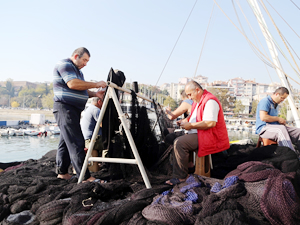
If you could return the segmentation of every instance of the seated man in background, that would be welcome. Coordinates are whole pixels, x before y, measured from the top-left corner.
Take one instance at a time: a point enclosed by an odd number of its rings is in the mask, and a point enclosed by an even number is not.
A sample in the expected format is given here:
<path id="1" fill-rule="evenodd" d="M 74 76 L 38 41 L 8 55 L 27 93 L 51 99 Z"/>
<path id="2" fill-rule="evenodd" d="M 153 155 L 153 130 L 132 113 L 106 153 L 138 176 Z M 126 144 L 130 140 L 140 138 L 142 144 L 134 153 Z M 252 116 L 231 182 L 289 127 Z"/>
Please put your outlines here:
<path id="1" fill-rule="evenodd" d="M 291 148 L 294 152 L 295 150 L 292 144 L 293 143 L 297 146 L 298 152 L 300 148 L 300 129 L 294 127 L 286 126 L 286 120 L 278 116 L 278 111 L 277 106 L 282 102 L 288 97 L 289 93 L 288 89 L 284 87 L 278 87 L 273 94 L 262 99 L 258 104 L 256 114 L 256 134 L 259 134 L 260 137 L 276 141 L 279 146 L 285 146 Z"/>
<path id="2" fill-rule="evenodd" d="M 188 131 L 188 133 L 177 138 L 174 142 L 173 172 L 173 178 L 165 183 L 172 185 L 183 182 L 187 179 L 188 174 L 189 152 L 198 151 L 198 156 L 201 157 L 223 151 L 229 149 L 230 147 L 228 135 L 221 104 L 217 98 L 209 92 L 205 90 L 195 81 L 191 81 L 186 85 L 185 90 L 188 97 L 193 100 L 191 114 L 185 119 L 178 121 L 181 127 Z"/>
<path id="3" fill-rule="evenodd" d="M 102 108 L 103 102 L 104 93 L 103 92 L 102 97 L 96 97 L 92 98 L 92 100 L 91 104 L 84 112 L 80 122 L 81 127 L 82 131 L 85 141 L 85 148 L 87 148 L 88 149 L 91 142 L 92 136 L 99 117 L 101 108 Z M 96 141 L 93 148 L 92 155 L 94 157 L 100 156 L 105 157 L 105 156 L 107 152 L 105 151 L 102 152 L 103 148 L 102 137 L 101 138 L 102 132 L 101 126 L 98 132 Z M 99 170 L 99 168 L 98 163 L 94 162 L 92 166 L 88 167 L 90 171 L 95 172 Z"/>

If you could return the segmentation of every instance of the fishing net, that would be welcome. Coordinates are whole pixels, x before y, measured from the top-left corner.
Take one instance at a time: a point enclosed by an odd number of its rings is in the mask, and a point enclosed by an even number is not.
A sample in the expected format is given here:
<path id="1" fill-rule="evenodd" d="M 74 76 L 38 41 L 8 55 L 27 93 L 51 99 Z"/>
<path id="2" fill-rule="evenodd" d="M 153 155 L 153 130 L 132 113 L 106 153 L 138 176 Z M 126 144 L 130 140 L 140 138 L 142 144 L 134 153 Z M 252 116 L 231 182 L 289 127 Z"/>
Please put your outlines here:
<path id="1" fill-rule="evenodd" d="M 56 178 L 55 169 L 55 150 L 51 151 L 38 160 L 28 160 L 12 167 L 6 167 L 5 171 L 0 174 L 0 218 L 2 224 L 13 224 L 17 221 L 30 222 L 29 224 L 119 224 L 269 224 L 299 224 L 299 167 L 297 168 L 289 151 L 275 146 L 265 152 L 259 151 L 255 147 L 243 146 L 231 146 L 226 155 L 213 155 L 214 167 L 220 170 L 224 167 L 229 171 L 227 164 L 233 161 L 238 156 L 243 156 L 250 161 L 239 164 L 220 179 L 203 177 L 196 175 L 191 175 L 187 181 L 172 187 L 163 183 L 170 177 L 152 170 L 147 170 L 152 188 L 146 189 L 138 169 L 132 175 L 126 174 L 125 178 L 116 179 L 104 184 L 96 183 L 87 183 L 77 184 L 77 178 L 67 181 Z M 282 166 L 288 162 L 278 163 L 277 157 L 285 157 L 290 155 L 286 160 L 291 162 L 291 167 Z M 158 160 L 163 164 L 168 160 L 167 154 L 162 154 Z M 91 174 L 97 178 L 103 179 L 103 173 L 99 171 Z M 251 157 L 261 159 L 261 161 L 251 161 Z M 156 164 L 158 169 L 164 166 Z M 117 138 L 122 135 L 116 135 Z M 289 171 L 284 173 L 283 170 Z"/>
<path id="2" fill-rule="evenodd" d="M 147 190 L 137 165 L 114 163 L 108 164 L 108 170 L 102 170 L 91 173 L 95 178 L 104 179 L 110 181 L 106 183 L 93 182 L 77 184 L 77 177 L 67 181 L 56 178 L 55 167 L 56 150 L 51 151 L 38 160 L 28 160 L 23 162 L 1 163 L 0 181 L 0 224 L 65 224 L 69 225 L 120 224 L 227 224 L 300 224 L 299 214 L 300 178 L 299 160 L 296 154 L 290 149 L 285 147 L 269 146 L 258 148 L 251 144 L 241 145 L 231 145 L 229 149 L 223 152 L 212 155 L 213 165 L 211 178 L 199 176 L 195 174 L 190 175 L 186 181 L 174 186 L 168 185 L 164 182 L 172 177 L 172 170 L 171 159 L 173 148 L 172 143 L 164 143 L 165 139 L 169 133 L 165 131 L 172 127 L 172 123 L 166 117 L 160 106 L 156 104 L 155 112 L 147 109 L 136 97 L 136 93 L 132 91 L 132 113 L 129 119 L 130 131 L 150 181 L 152 188 Z M 120 124 L 113 102 L 110 102 L 106 111 L 103 122 L 104 140 L 108 149 L 108 157 L 123 158 L 134 158 L 125 130 Z M 117 93 L 121 101 L 122 93 Z"/>

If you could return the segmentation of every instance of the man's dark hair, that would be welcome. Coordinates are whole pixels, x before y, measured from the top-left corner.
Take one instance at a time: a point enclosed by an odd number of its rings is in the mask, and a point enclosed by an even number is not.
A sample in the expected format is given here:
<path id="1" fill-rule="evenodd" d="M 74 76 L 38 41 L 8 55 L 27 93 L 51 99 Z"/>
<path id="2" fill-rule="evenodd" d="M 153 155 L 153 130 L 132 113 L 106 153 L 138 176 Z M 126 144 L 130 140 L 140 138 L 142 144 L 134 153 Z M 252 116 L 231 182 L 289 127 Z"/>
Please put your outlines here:
<path id="1" fill-rule="evenodd" d="M 90 58 L 90 54 L 88 50 L 84 47 L 79 47 L 81 48 L 78 48 L 73 52 L 72 56 L 75 56 L 73 55 L 78 54 L 79 58 L 81 58 L 84 54 L 85 52 Z"/>
<path id="2" fill-rule="evenodd" d="M 289 95 L 289 90 L 285 87 L 280 87 L 276 89 L 274 93 L 275 95 L 277 93 L 282 96 L 282 95 L 286 94 L 285 93 Z"/>
<path id="3" fill-rule="evenodd" d="M 190 89 L 195 90 L 198 86 L 199 89 L 203 90 L 202 86 L 197 82 L 193 80 L 193 81 L 188 82 L 186 86 L 189 86 L 189 88 L 192 88 Z"/>

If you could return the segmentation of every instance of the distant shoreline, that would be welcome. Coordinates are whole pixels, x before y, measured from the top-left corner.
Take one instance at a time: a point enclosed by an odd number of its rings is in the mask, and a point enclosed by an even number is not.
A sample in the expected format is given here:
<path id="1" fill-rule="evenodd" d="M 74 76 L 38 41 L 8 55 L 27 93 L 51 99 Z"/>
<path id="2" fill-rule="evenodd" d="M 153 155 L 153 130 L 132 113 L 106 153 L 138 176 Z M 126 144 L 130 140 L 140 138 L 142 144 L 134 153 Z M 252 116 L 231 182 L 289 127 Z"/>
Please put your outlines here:
<path id="1" fill-rule="evenodd" d="M 31 114 L 44 114 L 45 116 L 45 120 L 49 120 L 51 121 L 55 119 L 53 114 L 52 110 L 46 111 L 48 110 L 31 110 L 13 109 L 0 109 L 0 121 L 15 120 L 30 120 L 31 118 Z"/>

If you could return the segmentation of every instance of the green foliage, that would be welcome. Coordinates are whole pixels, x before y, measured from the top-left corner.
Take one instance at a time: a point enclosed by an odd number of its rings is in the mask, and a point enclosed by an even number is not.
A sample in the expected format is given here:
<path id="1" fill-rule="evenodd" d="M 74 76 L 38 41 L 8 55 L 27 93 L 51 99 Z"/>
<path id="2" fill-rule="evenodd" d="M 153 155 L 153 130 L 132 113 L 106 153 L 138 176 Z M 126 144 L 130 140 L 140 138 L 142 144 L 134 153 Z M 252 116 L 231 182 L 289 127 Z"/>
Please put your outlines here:
<path id="1" fill-rule="evenodd" d="M 162 91 L 162 94 L 168 96 L 169 94 L 169 93 L 166 89 Z"/>
<path id="2" fill-rule="evenodd" d="M 8 95 L 8 91 L 7 91 L 6 87 L 0 87 L 0 93 L 1 97 L 3 95 Z"/>
<path id="3" fill-rule="evenodd" d="M 170 107 L 172 111 L 176 109 L 178 105 L 177 104 L 175 100 L 169 96 L 165 99 L 164 104 L 164 106 L 169 106 Z"/>
<path id="4" fill-rule="evenodd" d="M 256 113 L 258 102 L 258 100 L 253 100 L 252 103 L 252 108 L 250 113 L 253 115 L 257 114 Z"/>
<path id="5" fill-rule="evenodd" d="M 42 99 L 44 96 L 48 96 L 50 93 L 52 96 L 52 105 L 50 100 L 50 102 L 46 104 L 47 108 L 52 108 L 53 106 L 53 84 L 47 85 L 46 83 L 42 84 L 39 84 L 36 88 L 32 88 L 27 86 L 26 87 L 22 87 L 20 91 L 19 92 L 17 97 L 13 97 L 14 95 L 13 81 L 10 78 L 6 83 L 6 87 L 0 87 L 0 106 L 9 106 L 9 100 L 10 98 L 10 102 L 16 101 L 19 105 L 17 107 L 22 106 L 20 107 L 29 108 L 27 107 L 34 108 L 41 108 L 43 103 L 42 104 Z"/>
<path id="6" fill-rule="evenodd" d="M 287 112 L 289 104 L 290 103 L 286 100 L 278 106 L 280 107 L 279 110 L 279 114 L 278 116 L 286 120 L 287 116 Z"/>
<path id="7" fill-rule="evenodd" d="M 10 97 L 14 97 L 14 93 L 13 80 L 12 79 L 8 79 L 6 82 L 6 87 L 7 93 Z"/>
<path id="8" fill-rule="evenodd" d="M 19 92 L 18 96 L 20 97 L 27 96 L 35 97 L 39 94 L 34 90 L 36 89 L 32 88 L 24 87 L 26 88 L 21 88 L 23 89 Z"/>
<path id="9" fill-rule="evenodd" d="M 229 111 L 231 109 L 234 102 L 235 98 L 229 95 L 231 94 L 228 93 L 228 89 L 224 88 L 215 88 L 211 87 L 206 89 L 218 98 L 222 106 L 224 112 L 225 111 Z"/>
<path id="10" fill-rule="evenodd" d="M 242 112 L 245 108 L 246 107 L 242 104 L 241 100 L 237 100 L 234 104 L 235 109 L 234 107 L 234 113 L 238 114 L 238 113 Z"/>
<path id="11" fill-rule="evenodd" d="M 49 91 L 51 92 L 47 95 L 43 97 L 42 98 L 41 100 L 43 108 L 45 108 L 49 109 L 53 108 L 54 101 L 53 98 L 54 96 L 53 91 Z"/>
<path id="12" fill-rule="evenodd" d="M 1 93 L 0 100 L 0 106 L 7 106 L 5 107 L 9 106 L 9 96 L 7 95 L 2 95 Z"/>

